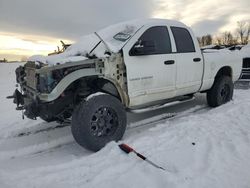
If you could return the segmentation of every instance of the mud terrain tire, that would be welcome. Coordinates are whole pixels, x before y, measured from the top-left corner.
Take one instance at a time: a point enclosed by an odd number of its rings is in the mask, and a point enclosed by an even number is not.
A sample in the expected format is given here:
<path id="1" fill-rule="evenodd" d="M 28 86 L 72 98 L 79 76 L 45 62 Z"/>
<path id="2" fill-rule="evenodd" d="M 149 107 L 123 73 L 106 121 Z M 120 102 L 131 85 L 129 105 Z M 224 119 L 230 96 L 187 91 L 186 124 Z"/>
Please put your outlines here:
<path id="1" fill-rule="evenodd" d="M 118 141 L 122 138 L 126 128 L 127 121 L 126 116 L 126 112 L 124 107 L 118 99 L 110 95 L 106 94 L 102 94 L 96 96 L 94 95 L 85 101 L 79 104 L 75 109 L 73 113 L 72 118 L 71 129 L 73 136 L 78 144 L 88 149 L 93 151 L 97 151 L 104 147 L 108 142 L 113 141 Z"/>
<path id="2" fill-rule="evenodd" d="M 226 103 L 230 101 L 231 100 L 233 96 L 233 92 L 234 86 L 232 80 L 229 76 L 222 76 L 218 78 L 217 78 L 214 83 L 212 87 L 207 93 L 207 99 L 208 105 L 212 107 L 216 107 Z"/>

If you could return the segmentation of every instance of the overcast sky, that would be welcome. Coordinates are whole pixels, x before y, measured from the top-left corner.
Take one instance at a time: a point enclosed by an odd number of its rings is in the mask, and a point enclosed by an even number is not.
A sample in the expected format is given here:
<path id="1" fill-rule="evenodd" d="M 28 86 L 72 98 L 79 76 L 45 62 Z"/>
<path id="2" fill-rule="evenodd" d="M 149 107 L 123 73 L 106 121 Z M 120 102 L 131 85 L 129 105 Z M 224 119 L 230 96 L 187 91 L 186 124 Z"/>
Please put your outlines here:
<path id="1" fill-rule="evenodd" d="M 26 43 L 26 47 L 30 44 L 44 45 L 36 48 L 38 52 L 40 48 L 46 48 L 48 44 L 51 46 L 48 50 L 52 49 L 51 43 L 54 47 L 55 43 L 60 39 L 76 40 L 80 36 L 97 30 L 105 26 L 122 21 L 131 19 L 153 17 L 173 19 L 182 21 L 193 28 L 197 37 L 209 33 L 216 34 L 228 30 L 233 31 L 237 25 L 236 22 L 242 20 L 250 20 L 250 0 L 184 0 L 93 0 L 18 0 L 0 0 L 0 54 L 7 53 L 6 49 L 14 48 L 14 44 L 8 44 L 8 41 L 12 41 L 11 37 L 19 40 L 20 44 L 15 50 L 22 49 L 22 43 Z M 27 47 L 26 51 L 30 50 Z M 6 37 L 9 37 L 7 41 Z"/>

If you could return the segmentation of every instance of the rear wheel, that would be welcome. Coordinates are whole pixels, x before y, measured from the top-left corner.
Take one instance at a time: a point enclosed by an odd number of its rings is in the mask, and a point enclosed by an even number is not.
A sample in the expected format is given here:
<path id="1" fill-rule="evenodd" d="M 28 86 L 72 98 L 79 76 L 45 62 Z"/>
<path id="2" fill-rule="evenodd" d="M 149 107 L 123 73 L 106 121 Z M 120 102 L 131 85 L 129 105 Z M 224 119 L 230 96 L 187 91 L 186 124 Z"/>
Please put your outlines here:
<path id="1" fill-rule="evenodd" d="M 215 80 L 215 82 L 211 89 L 207 92 L 207 99 L 208 105 L 212 107 L 216 107 L 226 103 L 230 101 L 232 99 L 233 95 L 233 90 L 234 88 L 232 80 L 229 76 L 221 76 Z"/>
<path id="2" fill-rule="evenodd" d="M 121 139 L 125 131 L 126 127 L 126 112 L 123 106 L 120 101 L 116 98 L 110 95 L 104 94 L 94 96 L 90 98 L 85 102 L 81 103 L 74 111 L 72 117 L 72 123 L 71 128 L 73 136 L 78 144 L 88 149 L 93 151 L 97 151 L 104 147 L 108 142 L 113 141 L 117 141 Z"/>

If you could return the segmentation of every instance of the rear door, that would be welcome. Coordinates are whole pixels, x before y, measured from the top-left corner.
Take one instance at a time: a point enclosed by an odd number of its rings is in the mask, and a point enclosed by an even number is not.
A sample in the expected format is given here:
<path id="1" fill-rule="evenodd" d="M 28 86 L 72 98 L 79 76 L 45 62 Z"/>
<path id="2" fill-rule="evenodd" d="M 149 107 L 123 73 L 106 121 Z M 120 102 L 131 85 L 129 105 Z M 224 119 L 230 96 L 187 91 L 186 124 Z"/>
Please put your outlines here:
<path id="1" fill-rule="evenodd" d="M 128 92 L 130 100 L 130 106 L 136 106 L 148 103 L 155 101 L 173 97 L 175 94 L 175 81 L 176 69 L 175 58 L 176 54 L 172 54 L 172 50 L 171 41 L 168 30 L 167 26 L 152 26 L 154 27 L 146 28 L 135 36 L 135 39 L 123 49 L 125 62 L 127 71 L 128 88 Z M 132 55 L 129 53 L 137 41 L 143 42 L 144 41 L 149 41 L 155 45 L 155 52 L 149 52 L 143 55 Z"/>
<path id="2" fill-rule="evenodd" d="M 177 61 L 176 86 L 176 95 L 183 95 L 193 93 L 198 91 L 200 87 L 202 82 L 203 68 L 203 60 L 201 52 L 199 47 L 196 42 L 195 44 L 193 40 L 194 39 L 195 39 L 193 35 L 192 37 L 192 32 L 185 28 L 177 27 L 171 27 L 171 31 L 174 37 L 175 42 L 176 46 Z"/>

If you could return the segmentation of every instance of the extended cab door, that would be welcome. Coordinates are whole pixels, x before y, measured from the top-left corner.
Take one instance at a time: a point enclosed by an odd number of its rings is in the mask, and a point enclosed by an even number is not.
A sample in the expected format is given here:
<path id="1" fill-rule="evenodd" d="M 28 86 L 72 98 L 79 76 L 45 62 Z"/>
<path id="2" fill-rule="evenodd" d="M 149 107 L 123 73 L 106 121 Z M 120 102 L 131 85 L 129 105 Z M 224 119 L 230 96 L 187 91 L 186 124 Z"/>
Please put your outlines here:
<path id="1" fill-rule="evenodd" d="M 175 42 L 176 46 L 176 51 L 177 57 L 176 64 L 177 68 L 176 83 L 176 94 L 177 96 L 194 93 L 198 91 L 200 89 L 202 82 L 203 68 L 204 64 L 202 55 L 197 41 L 193 34 L 190 30 L 186 28 L 176 27 L 171 27 L 171 31 L 174 37 Z"/>
<path id="2" fill-rule="evenodd" d="M 127 73 L 128 94 L 130 99 L 130 107 L 142 105 L 164 99 L 174 97 L 175 93 L 176 59 L 176 54 L 172 54 L 171 40 L 174 40 L 170 36 L 167 26 L 153 26 L 153 27 L 141 29 L 133 38 L 123 49 L 124 57 Z"/>

